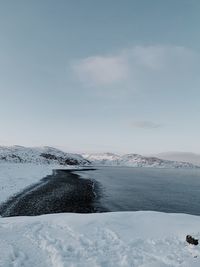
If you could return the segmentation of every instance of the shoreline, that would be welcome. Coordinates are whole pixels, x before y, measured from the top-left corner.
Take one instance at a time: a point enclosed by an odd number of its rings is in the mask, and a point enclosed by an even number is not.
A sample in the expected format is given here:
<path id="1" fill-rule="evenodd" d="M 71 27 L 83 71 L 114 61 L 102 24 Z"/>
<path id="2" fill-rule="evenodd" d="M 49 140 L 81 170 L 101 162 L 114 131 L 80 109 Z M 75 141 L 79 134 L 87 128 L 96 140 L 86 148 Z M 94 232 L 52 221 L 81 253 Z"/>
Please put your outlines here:
<path id="1" fill-rule="evenodd" d="M 82 178 L 79 174 L 73 172 L 80 171 L 84 171 L 95 170 L 92 168 L 87 169 L 72 169 L 68 170 L 64 169 L 59 169 L 53 170 L 52 176 L 51 174 L 43 178 L 37 183 L 33 185 L 27 187 L 18 193 L 12 196 L 6 201 L 0 204 L 0 214 L 2 217 L 21 216 L 31 216 L 54 213 L 70 212 L 81 213 L 93 213 L 98 212 L 95 207 L 95 203 L 97 200 L 99 195 L 98 184 L 91 179 L 86 179 Z"/>

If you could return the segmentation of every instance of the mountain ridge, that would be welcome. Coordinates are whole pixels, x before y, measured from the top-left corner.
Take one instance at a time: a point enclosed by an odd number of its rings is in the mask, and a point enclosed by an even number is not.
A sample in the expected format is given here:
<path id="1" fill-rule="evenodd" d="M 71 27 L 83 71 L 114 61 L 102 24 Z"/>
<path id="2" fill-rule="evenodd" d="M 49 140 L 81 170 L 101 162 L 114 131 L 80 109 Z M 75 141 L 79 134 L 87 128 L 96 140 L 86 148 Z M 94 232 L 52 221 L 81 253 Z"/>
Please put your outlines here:
<path id="1" fill-rule="evenodd" d="M 46 146 L 42 147 L 27 147 L 15 145 L 16 146 L 0 146 L 0 162 L 22 163 L 26 163 L 47 164 L 72 165 L 90 165 L 90 162 L 82 157 L 81 155 L 77 154 L 67 153 L 60 150 L 56 148 Z"/>
<path id="2" fill-rule="evenodd" d="M 152 156 L 143 156 L 135 153 L 129 154 L 120 155 L 108 152 L 106 153 L 95 153 L 91 154 L 81 153 L 83 154 L 68 153 L 53 147 L 46 146 L 42 147 L 27 147 L 17 145 L 13 146 L 0 146 L 0 162 L 21 163 L 49 164 L 67 165 L 84 166 L 101 166 L 142 167 L 167 168 L 198 168 L 200 167 L 188 162 L 167 160 Z"/>
<path id="3" fill-rule="evenodd" d="M 82 154 L 82 156 L 90 161 L 93 165 L 102 166 L 117 166 L 138 167 L 146 167 L 167 168 L 196 168 L 200 167 L 193 164 L 188 162 L 178 161 L 174 161 L 161 159 L 157 157 L 151 156 L 152 157 L 143 156 L 139 154 L 128 154 L 120 155 L 112 153 L 96 153 L 92 154 Z"/>
<path id="4" fill-rule="evenodd" d="M 195 165 L 199 165 L 200 167 L 200 154 L 191 152 L 187 152 L 171 151 L 167 151 L 169 152 L 164 152 L 156 154 L 155 156 L 162 159 L 176 161 L 183 161 L 191 163 Z"/>

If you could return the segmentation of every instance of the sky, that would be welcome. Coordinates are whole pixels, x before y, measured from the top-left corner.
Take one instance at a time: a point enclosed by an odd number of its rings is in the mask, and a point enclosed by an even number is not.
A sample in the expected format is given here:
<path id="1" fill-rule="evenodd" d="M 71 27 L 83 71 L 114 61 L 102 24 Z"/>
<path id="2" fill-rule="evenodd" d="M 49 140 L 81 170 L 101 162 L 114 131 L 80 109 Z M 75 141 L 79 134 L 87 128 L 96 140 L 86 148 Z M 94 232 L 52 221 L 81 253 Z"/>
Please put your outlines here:
<path id="1" fill-rule="evenodd" d="M 0 5 L 0 145 L 54 146 L 70 152 L 104 152 L 149 154 L 170 151 L 187 151 L 200 153 L 200 38 L 199 30 L 200 22 L 200 1 L 196 0 L 100 0 L 47 0 L 1 0 Z"/>

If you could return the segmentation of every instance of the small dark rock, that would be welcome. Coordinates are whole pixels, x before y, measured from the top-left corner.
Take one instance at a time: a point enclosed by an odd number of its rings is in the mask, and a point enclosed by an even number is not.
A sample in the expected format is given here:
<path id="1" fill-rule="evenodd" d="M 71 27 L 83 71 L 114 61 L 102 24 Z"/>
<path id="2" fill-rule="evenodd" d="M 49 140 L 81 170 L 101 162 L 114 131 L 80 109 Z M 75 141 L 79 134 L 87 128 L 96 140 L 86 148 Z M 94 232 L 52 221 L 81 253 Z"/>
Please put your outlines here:
<path id="1" fill-rule="evenodd" d="M 190 244 L 194 245 L 198 245 L 198 239 L 193 238 L 191 235 L 187 235 L 186 237 L 186 241 Z"/>

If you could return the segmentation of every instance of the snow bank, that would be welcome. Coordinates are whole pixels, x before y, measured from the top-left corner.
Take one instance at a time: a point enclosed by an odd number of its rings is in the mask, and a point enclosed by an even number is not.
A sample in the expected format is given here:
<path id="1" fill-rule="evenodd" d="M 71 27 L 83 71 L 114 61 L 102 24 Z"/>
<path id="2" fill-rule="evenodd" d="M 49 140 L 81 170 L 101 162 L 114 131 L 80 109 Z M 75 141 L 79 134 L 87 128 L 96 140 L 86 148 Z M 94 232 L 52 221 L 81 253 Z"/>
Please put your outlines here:
<path id="1" fill-rule="evenodd" d="M 186 267 L 200 266 L 200 248 L 189 245 L 185 242 L 185 235 L 191 234 L 198 238 L 200 237 L 200 217 L 180 214 L 168 214 L 153 212 L 119 212 L 115 213 L 95 214 L 82 215 L 84 214 L 66 214 L 46 215 L 35 217 L 22 217 L 0 218 L 0 234 L 1 238 L 0 249 L 0 266 L 7 267 L 9 266 L 48 267 L 52 266 L 57 267 L 95 267 L 99 266 L 104 267 L 116 267 L 120 266 L 127 267 Z"/>
<path id="2" fill-rule="evenodd" d="M 25 187 L 37 182 L 44 177 L 52 173 L 52 169 L 53 169 L 59 166 L 55 165 L 43 165 L 31 164 L 25 163 L 27 164 L 13 163 L 0 163 L 0 203 L 5 200 L 9 197 L 16 193 L 25 188 Z"/>

